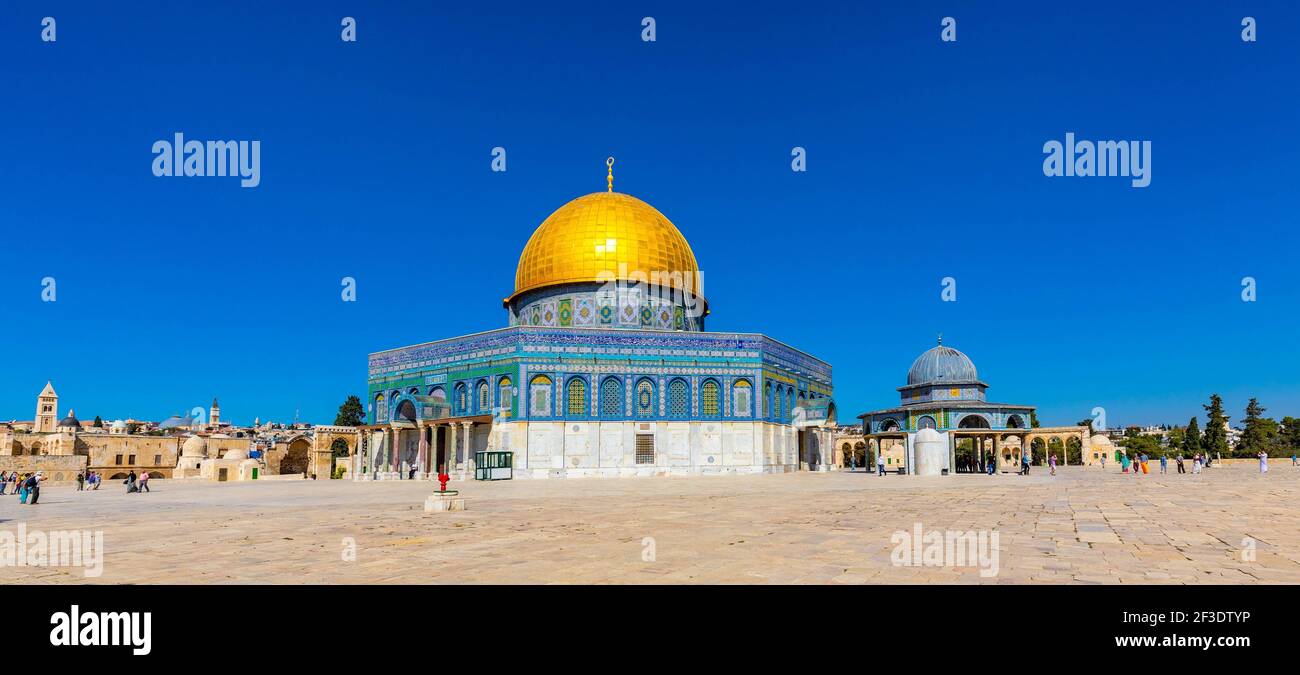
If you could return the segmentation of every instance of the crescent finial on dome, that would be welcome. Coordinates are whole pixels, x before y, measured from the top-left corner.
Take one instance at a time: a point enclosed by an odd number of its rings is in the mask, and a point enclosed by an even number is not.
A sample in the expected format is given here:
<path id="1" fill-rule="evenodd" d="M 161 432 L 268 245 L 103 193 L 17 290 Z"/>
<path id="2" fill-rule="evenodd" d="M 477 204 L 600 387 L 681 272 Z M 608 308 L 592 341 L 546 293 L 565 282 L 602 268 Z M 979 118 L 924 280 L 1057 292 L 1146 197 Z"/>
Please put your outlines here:
<path id="1" fill-rule="evenodd" d="M 608 172 L 607 176 L 608 192 L 612 192 L 613 180 L 612 167 L 615 161 L 615 157 L 609 156 L 606 161 Z"/>

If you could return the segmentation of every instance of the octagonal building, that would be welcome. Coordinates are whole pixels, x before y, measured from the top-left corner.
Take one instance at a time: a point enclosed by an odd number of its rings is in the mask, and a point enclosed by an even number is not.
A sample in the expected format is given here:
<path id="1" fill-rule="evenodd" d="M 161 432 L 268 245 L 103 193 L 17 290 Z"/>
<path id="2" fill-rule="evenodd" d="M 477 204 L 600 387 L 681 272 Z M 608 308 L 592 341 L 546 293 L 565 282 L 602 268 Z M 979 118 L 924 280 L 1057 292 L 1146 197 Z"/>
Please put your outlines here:
<path id="1" fill-rule="evenodd" d="M 368 373 L 369 420 L 351 472 L 354 479 L 426 478 L 440 471 L 472 478 L 481 452 L 499 466 L 505 452 L 515 478 L 781 472 L 830 469 L 830 427 L 836 422 L 830 364 L 760 333 L 707 332 L 704 325 L 711 310 L 702 290 L 700 268 L 686 237 L 666 216 L 639 198 L 613 191 L 612 158 L 606 191 L 578 197 L 560 207 L 538 226 L 520 253 L 513 291 L 501 301 L 507 315 L 507 327 L 370 354 Z"/>

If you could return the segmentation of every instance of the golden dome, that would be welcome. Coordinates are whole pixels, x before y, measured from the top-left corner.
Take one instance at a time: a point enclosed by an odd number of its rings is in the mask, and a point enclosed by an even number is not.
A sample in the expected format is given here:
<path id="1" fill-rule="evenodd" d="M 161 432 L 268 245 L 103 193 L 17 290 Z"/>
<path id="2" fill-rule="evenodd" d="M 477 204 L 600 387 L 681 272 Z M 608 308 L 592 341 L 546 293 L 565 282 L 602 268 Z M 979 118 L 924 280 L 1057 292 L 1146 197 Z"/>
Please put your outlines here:
<path id="1" fill-rule="evenodd" d="M 589 194 L 572 200 L 555 211 L 533 233 L 521 254 L 517 269 L 514 294 L 505 301 L 507 305 L 523 292 L 561 284 L 620 280 L 644 283 L 654 281 L 653 274 L 660 273 L 659 283 L 702 297 L 697 261 L 686 239 L 671 221 L 649 204 L 629 195 L 610 191 Z"/>

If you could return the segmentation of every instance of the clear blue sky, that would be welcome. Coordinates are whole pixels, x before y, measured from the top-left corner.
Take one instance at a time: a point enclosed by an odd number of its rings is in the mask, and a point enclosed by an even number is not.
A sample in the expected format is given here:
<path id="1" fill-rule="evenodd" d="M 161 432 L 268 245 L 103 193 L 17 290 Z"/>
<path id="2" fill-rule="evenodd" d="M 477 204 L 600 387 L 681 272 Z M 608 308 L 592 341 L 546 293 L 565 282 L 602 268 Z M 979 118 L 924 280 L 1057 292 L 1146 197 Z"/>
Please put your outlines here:
<path id="1" fill-rule="evenodd" d="M 1223 393 L 1234 421 L 1253 394 L 1275 415 L 1300 415 L 1296 187 L 1300 180 L 1298 11 L 1292 2 L 1082 3 L 975 2 L 579 3 L 281 2 L 10 2 L 0 7 L 0 112 L 5 170 L 0 186 L 1 418 L 29 419 L 47 378 L 79 416 L 161 418 L 220 397 L 225 418 L 330 421 L 344 396 L 363 393 L 369 352 L 504 326 L 518 253 L 539 221 L 570 198 L 604 188 L 604 157 L 617 155 L 617 188 L 657 205 L 688 237 L 704 271 L 713 330 L 760 331 L 832 362 L 842 418 L 894 403 L 910 363 L 938 334 L 973 358 L 994 400 L 1038 405 L 1043 423 L 1073 423 L 1103 405 L 1110 423 L 1185 423 L 1213 391 Z M 151 145 L 179 131 L 192 139 L 260 139 L 262 185 L 242 190 L 235 179 L 153 177 Z M 1142 190 L 1119 178 L 1046 178 L 1042 144 L 1069 131 L 1083 138 L 1153 141 L 1152 183 Z M 340 278 L 358 279 L 358 303 L 340 302 Z M 340 41 L 340 18 L 358 18 L 358 42 Z M 940 19 L 958 19 L 957 43 L 940 43 Z M 1259 42 L 1242 43 L 1240 20 L 1257 17 Z M 508 149 L 508 172 L 490 172 L 492 147 Z M 57 43 L 40 42 L 40 19 L 57 18 Z M 808 148 L 808 172 L 789 169 L 793 146 Z M 1240 301 L 1243 276 L 1258 279 L 1258 302 Z M 41 278 L 57 279 L 57 303 L 41 303 Z M 957 279 L 958 302 L 940 301 L 942 277 Z M 641 42 L 641 17 L 657 19 L 657 42 Z"/>

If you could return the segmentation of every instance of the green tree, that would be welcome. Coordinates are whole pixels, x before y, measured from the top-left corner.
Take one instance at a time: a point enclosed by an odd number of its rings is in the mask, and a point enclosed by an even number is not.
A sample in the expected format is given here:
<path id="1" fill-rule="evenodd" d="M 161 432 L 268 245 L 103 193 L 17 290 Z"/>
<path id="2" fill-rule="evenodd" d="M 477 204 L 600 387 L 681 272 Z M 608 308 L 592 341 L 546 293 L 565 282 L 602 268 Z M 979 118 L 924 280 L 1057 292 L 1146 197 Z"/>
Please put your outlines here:
<path id="1" fill-rule="evenodd" d="M 1278 435 L 1278 439 L 1281 447 L 1284 452 L 1296 453 L 1300 451 L 1300 418 L 1285 416 L 1281 422 L 1281 428 Z"/>
<path id="2" fill-rule="evenodd" d="M 1245 456 L 1253 456 L 1258 454 L 1261 450 L 1265 451 L 1276 452 L 1275 441 L 1278 431 L 1276 421 L 1262 416 L 1266 409 L 1259 405 L 1256 398 L 1251 398 L 1246 408 L 1243 434 L 1236 450 L 1238 454 Z"/>
<path id="3" fill-rule="evenodd" d="M 1172 451 L 1180 451 L 1184 446 L 1186 433 L 1182 427 L 1174 426 L 1169 431 L 1167 437 L 1167 447 Z"/>
<path id="4" fill-rule="evenodd" d="M 1040 424 L 1036 414 L 1036 410 L 1031 409 L 1030 414 L 1030 428 L 1039 428 Z"/>
<path id="5" fill-rule="evenodd" d="M 96 415 L 93 422 L 93 427 L 99 428 L 103 428 L 103 422 L 100 416 Z"/>
<path id="6" fill-rule="evenodd" d="M 1209 405 L 1202 405 L 1207 413 L 1207 423 L 1202 440 L 1202 449 L 1209 458 L 1216 458 L 1220 455 L 1230 455 L 1231 451 L 1227 439 L 1227 426 L 1229 418 L 1224 414 L 1222 398 L 1216 393 L 1211 396 Z"/>
<path id="7" fill-rule="evenodd" d="M 357 396 L 351 394 L 339 408 L 334 424 L 337 426 L 359 426 L 364 423 L 365 415 L 365 411 L 361 402 Z"/>
<path id="8" fill-rule="evenodd" d="M 1093 432 L 1093 428 L 1092 426 L 1093 422 L 1092 418 L 1087 418 L 1076 423 L 1076 426 L 1086 426 L 1091 434 Z"/>
<path id="9" fill-rule="evenodd" d="M 1202 438 L 1197 417 L 1192 417 L 1190 420 L 1185 432 L 1183 449 L 1189 458 L 1201 452 L 1202 448 Z"/>

